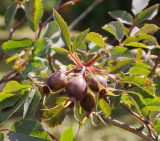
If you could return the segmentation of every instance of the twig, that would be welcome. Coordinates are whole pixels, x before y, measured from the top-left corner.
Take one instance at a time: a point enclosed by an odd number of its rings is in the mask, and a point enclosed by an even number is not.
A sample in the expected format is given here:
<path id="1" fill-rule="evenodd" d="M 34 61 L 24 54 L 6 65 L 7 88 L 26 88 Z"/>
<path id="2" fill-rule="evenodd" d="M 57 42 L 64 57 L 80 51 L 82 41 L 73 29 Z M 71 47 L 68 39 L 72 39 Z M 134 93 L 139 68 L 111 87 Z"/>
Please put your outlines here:
<path id="1" fill-rule="evenodd" d="M 49 136 L 54 140 L 52 141 L 59 141 L 55 136 L 48 132 L 47 132 Z"/>
<path id="2" fill-rule="evenodd" d="M 109 122 L 115 126 L 119 127 L 120 128 L 130 132 L 142 138 L 146 141 L 155 141 L 155 139 L 154 139 L 149 135 L 142 131 L 138 130 L 139 129 L 132 126 L 130 126 L 122 122 L 117 120 L 110 117 L 107 117 L 103 115 L 101 115 L 104 121 L 108 123 Z"/>
<path id="3" fill-rule="evenodd" d="M 156 138 L 156 135 L 154 133 L 155 133 L 154 130 L 152 135 L 152 129 L 151 130 L 149 121 L 143 118 L 142 118 L 137 114 L 131 111 L 129 111 L 131 110 L 127 108 L 124 104 L 120 103 L 123 108 L 135 119 L 140 122 L 143 126 L 145 125 L 151 137 L 154 139 Z M 154 134 L 154 137 L 153 135 Z"/>
<path id="4" fill-rule="evenodd" d="M 102 2 L 104 1 L 102 0 L 95 0 L 86 10 L 82 13 L 70 24 L 69 28 L 70 30 L 74 28 L 78 23 L 92 11 L 96 6 Z"/>
<path id="5" fill-rule="evenodd" d="M 24 17 L 18 22 L 17 23 L 14 27 L 10 29 L 9 34 L 8 40 L 11 39 L 12 39 L 14 33 L 18 28 L 22 26 L 26 19 L 26 17 Z"/>
<path id="6" fill-rule="evenodd" d="M 48 60 L 49 66 L 52 72 L 55 72 L 52 65 L 52 59 L 49 53 L 48 58 Z"/>
<path id="7" fill-rule="evenodd" d="M 16 70 L 12 70 L 14 71 L 11 71 L 7 74 L 0 80 L 0 84 L 3 83 L 4 83 L 12 79 L 16 76 L 18 72 Z"/>
<path id="8" fill-rule="evenodd" d="M 0 129 L 0 132 L 7 131 L 9 131 L 9 129 Z"/>
<path id="9" fill-rule="evenodd" d="M 125 104 L 120 103 L 120 104 L 122 107 L 124 109 L 133 117 L 143 125 L 148 121 L 142 118 L 138 115 L 135 113 L 131 111 L 129 111 L 131 110 L 124 105 Z"/>
<path id="10" fill-rule="evenodd" d="M 154 76 L 156 69 L 158 66 L 160 62 L 160 52 L 158 52 L 158 56 L 155 62 L 155 65 L 154 65 L 152 70 L 149 76 L 152 77 Z"/>
<path id="11" fill-rule="evenodd" d="M 65 4 L 70 2 L 71 1 L 64 3 L 61 7 L 62 0 L 59 0 L 59 2 L 56 8 L 57 11 L 59 11 L 66 7 L 70 6 L 71 4 L 72 6 L 74 1 L 74 5 L 77 1 L 78 2 L 81 0 L 71 0 L 72 2 L 73 3 L 67 4 Z M 44 26 L 50 21 L 53 19 L 53 13 L 43 22 L 42 26 Z"/>
<path id="12" fill-rule="evenodd" d="M 61 9 L 65 9 L 63 8 L 67 7 L 71 5 L 74 5 L 81 0 L 71 0 L 67 2 L 66 2 L 60 6 L 61 7 L 57 10 Z"/>

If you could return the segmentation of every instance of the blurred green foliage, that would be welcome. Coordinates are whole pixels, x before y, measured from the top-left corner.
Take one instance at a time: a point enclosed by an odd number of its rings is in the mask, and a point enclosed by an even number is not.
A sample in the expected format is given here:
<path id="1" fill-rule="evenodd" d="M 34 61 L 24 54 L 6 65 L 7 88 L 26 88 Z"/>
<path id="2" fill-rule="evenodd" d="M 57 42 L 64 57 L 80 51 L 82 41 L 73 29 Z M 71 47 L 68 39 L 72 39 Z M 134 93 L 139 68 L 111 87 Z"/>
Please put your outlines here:
<path id="1" fill-rule="evenodd" d="M 118 9 L 130 11 L 131 5 L 131 0 L 105 0 L 100 4 L 90 13 L 77 25 L 75 29 L 80 30 L 87 28 L 85 27 L 90 27 L 91 29 L 95 31 L 99 31 L 101 26 L 108 22 L 112 20 L 110 16 L 108 14 L 109 11 L 112 11 Z M 70 23 L 87 8 L 92 2 L 93 4 L 93 0 L 81 0 L 80 2 L 62 11 L 63 16 L 64 14 L 65 20 L 69 23 Z M 45 9 L 45 13 L 46 17 L 49 15 L 52 10 L 53 6 L 54 8 L 58 0 L 43 0 L 44 5 Z M 14 0 L 0 0 L 0 15 L 4 15 L 4 12 L 9 2 L 11 2 Z M 160 0 L 152 0 L 150 3 L 150 5 L 160 2 Z M 158 22 L 159 19 L 157 15 L 157 20 L 154 20 Z M 70 0 L 68 0 L 63 0 L 63 2 L 66 2 Z M 45 20 L 45 17 L 44 18 Z"/>

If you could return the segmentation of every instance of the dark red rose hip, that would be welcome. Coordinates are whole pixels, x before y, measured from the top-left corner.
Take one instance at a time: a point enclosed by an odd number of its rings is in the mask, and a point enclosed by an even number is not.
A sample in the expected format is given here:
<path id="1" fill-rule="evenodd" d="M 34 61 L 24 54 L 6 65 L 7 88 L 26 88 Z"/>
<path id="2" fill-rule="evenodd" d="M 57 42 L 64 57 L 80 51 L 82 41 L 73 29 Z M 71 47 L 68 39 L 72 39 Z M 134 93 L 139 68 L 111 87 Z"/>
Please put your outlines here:
<path id="1" fill-rule="evenodd" d="M 69 97 L 73 97 L 78 101 L 79 101 L 85 98 L 86 94 L 86 86 L 87 88 L 86 82 L 83 77 L 84 76 L 78 75 L 80 76 L 72 77 L 68 82 L 66 88 L 67 93 Z"/>
<path id="2" fill-rule="evenodd" d="M 106 88 L 107 86 L 107 79 L 100 75 L 95 75 L 95 77 L 97 80 L 98 81 L 95 80 L 94 78 L 89 78 L 87 79 L 87 83 L 90 89 L 95 92 L 99 92 L 98 83 L 97 85 L 97 81 L 103 86 L 104 87 Z"/>
<path id="3" fill-rule="evenodd" d="M 65 87 L 67 83 L 67 78 L 65 74 L 59 71 L 54 73 L 48 78 L 47 83 L 48 85 L 51 90 L 56 91 L 61 89 Z"/>
<path id="4" fill-rule="evenodd" d="M 88 112 L 90 112 L 95 108 L 96 104 L 95 96 L 92 94 L 88 93 L 85 98 L 81 101 L 80 102 L 81 107 Z"/>

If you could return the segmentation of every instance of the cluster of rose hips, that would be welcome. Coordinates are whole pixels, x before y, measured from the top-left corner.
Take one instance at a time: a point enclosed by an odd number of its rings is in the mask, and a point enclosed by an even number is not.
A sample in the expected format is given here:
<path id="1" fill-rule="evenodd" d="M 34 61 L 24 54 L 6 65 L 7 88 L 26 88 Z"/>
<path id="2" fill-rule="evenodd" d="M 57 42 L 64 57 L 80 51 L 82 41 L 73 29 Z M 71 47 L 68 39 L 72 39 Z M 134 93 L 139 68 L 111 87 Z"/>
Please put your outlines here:
<path id="1" fill-rule="evenodd" d="M 53 91 L 58 91 L 62 89 L 65 89 L 67 94 L 69 98 L 72 98 L 80 102 L 81 107 L 86 111 L 88 112 L 92 112 L 92 111 L 96 106 L 96 99 L 94 94 L 89 92 L 87 89 L 90 88 L 90 90 L 96 93 L 100 92 L 99 91 L 99 85 L 100 85 L 105 88 L 106 88 L 107 84 L 107 79 L 105 78 L 101 75 L 97 74 L 92 77 L 85 76 L 84 74 L 80 73 L 72 75 L 69 75 L 60 71 L 56 71 L 58 72 L 55 72 L 48 78 L 47 83 L 48 87 Z"/>

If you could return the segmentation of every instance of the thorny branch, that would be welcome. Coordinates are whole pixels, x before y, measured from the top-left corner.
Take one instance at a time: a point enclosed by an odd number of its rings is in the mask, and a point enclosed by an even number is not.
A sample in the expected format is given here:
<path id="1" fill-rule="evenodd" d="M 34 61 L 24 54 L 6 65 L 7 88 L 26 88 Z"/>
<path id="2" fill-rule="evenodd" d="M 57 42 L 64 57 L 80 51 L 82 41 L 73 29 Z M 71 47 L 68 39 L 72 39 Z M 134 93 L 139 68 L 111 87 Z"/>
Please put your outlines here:
<path id="1" fill-rule="evenodd" d="M 155 133 L 156 132 L 152 130 L 150 123 L 148 120 L 141 117 L 137 114 L 131 111 L 129 111 L 131 110 L 127 108 L 124 104 L 120 103 L 121 105 L 127 112 L 128 113 L 135 119 L 140 123 L 143 125 L 141 126 L 146 126 L 147 129 L 149 134 L 152 138 L 156 140 L 157 136 Z"/>
<path id="2" fill-rule="evenodd" d="M 140 129 L 132 126 L 130 126 L 122 122 L 117 120 L 110 117 L 107 117 L 103 115 L 101 115 L 103 119 L 106 123 L 110 123 L 113 124 L 113 125 L 125 130 L 130 132 L 142 138 L 146 141 L 157 141 L 151 137 L 151 136 L 140 130 L 138 130 Z"/>

